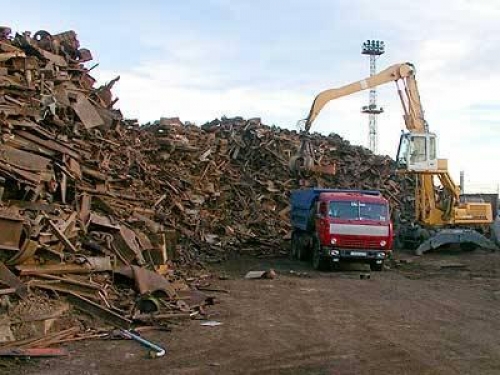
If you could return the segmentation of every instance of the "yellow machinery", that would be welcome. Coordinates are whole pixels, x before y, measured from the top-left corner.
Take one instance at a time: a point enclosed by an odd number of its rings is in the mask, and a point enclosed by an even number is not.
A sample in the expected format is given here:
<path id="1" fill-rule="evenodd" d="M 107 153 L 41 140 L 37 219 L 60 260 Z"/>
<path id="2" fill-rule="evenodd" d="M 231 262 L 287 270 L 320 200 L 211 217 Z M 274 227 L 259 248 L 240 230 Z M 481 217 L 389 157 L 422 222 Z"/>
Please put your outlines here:
<path id="1" fill-rule="evenodd" d="M 315 98 L 305 122 L 305 131 L 302 137 L 299 153 L 290 159 L 290 167 L 292 171 L 310 170 L 314 168 L 314 154 L 307 135 L 315 118 L 327 103 L 335 99 L 390 82 L 395 82 L 404 112 L 404 121 L 407 131 L 401 135 L 397 158 L 399 172 L 415 175 L 416 184 L 415 197 L 415 219 L 428 233 L 425 237 L 429 237 L 429 230 L 439 230 L 436 235 L 421 244 L 417 249 L 417 255 L 426 251 L 450 243 L 470 244 L 496 250 L 496 245 L 479 232 L 487 233 L 493 220 L 491 205 L 486 203 L 469 203 L 460 201 L 460 189 L 453 181 L 448 171 L 447 159 L 437 159 L 437 148 L 436 135 L 429 132 L 428 125 L 425 120 L 417 85 L 414 65 L 407 63 L 393 65 L 373 76 L 341 87 L 323 91 Z M 438 194 L 436 181 L 443 187 Z"/>

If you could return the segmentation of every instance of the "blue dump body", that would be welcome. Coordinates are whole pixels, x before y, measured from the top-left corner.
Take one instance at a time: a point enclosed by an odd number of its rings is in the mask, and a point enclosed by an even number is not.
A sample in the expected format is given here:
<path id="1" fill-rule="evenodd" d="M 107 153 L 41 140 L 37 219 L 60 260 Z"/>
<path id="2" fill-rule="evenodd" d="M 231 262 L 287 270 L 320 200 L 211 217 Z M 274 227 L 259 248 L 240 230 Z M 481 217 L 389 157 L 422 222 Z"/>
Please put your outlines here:
<path id="1" fill-rule="evenodd" d="M 379 196 L 381 192 L 372 190 L 354 190 L 328 189 L 312 188 L 314 189 L 296 190 L 292 191 L 290 199 L 291 203 L 291 223 L 293 227 L 304 231 L 308 230 L 308 223 L 311 217 L 311 210 L 314 206 L 314 203 L 320 194 L 326 192 L 332 193 L 336 192 L 341 193 L 360 193 L 370 195 Z"/>

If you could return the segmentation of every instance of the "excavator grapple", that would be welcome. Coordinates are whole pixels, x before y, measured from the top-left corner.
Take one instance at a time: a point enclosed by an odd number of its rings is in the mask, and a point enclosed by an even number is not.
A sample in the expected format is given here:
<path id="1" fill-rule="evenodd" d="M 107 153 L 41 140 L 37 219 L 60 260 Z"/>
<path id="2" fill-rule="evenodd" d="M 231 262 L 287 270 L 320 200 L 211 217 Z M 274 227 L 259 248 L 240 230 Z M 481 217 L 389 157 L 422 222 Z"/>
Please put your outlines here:
<path id="1" fill-rule="evenodd" d="M 297 175 L 306 175 L 312 172 L 321 174 L 332 175 L 336 175 L 336 164 L 323 165 L 318 161 L 316 159 L 314 155 L 314 151 L 308 134 L 304 133 L 301 136 L 301 143 L 298 152 L 290 158 L 289 167 L 291 172 Z"/>

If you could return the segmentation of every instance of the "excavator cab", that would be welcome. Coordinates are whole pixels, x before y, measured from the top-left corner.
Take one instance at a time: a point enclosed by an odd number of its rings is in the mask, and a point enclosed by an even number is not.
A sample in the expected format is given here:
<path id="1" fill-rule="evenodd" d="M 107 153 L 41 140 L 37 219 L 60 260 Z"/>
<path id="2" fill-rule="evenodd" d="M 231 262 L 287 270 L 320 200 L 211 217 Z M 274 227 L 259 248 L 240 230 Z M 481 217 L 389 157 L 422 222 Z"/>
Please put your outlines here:
<path id="1" fill-rule="evenodd" d="M 424 133 L 409 132 L 401 134 L 397 157 L 396 157 L 398 169 L 404 169 L 408 171 L 415 171 L 419 172 L 426 171 L 436 171 L 438 167 L 436 135 L 432 133 Z"/>

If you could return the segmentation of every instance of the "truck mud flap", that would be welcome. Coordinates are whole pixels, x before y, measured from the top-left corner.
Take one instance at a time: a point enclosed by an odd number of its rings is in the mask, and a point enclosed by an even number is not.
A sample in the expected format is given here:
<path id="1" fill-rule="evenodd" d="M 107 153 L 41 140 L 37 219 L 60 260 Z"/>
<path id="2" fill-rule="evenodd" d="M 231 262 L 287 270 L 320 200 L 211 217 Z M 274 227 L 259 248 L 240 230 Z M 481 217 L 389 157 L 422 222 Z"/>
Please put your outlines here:
<path id="1" fill-rule="evenodd" d="M 421 255 L 430 250 L 436 249 L 444 245 L 451 244 L 472 244 L 482 248 L 494 251 L 498 250 L 498 247 L 490 240 L 483 235 L 474 230 L 454 229 L 444 229 L 422 243 L 420 245 L 415 251 L 415 255 Z"/>

